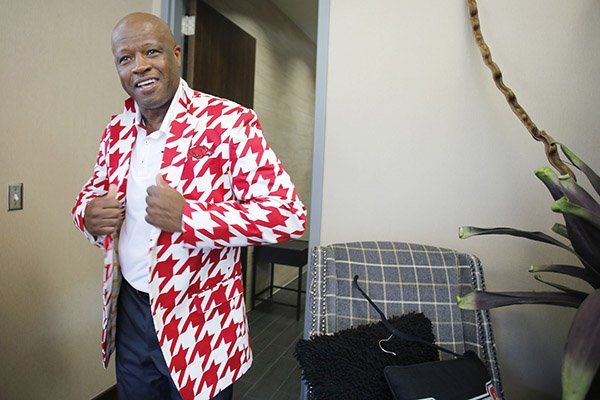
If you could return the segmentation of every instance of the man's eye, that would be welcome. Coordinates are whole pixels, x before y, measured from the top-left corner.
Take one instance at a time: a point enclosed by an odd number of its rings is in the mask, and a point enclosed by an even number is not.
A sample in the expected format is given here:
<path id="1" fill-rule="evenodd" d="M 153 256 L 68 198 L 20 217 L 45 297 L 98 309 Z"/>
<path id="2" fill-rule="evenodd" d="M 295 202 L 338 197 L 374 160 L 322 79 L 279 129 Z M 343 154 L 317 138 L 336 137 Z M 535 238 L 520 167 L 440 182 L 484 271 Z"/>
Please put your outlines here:
<path id="1" fill-rule="evenodd" d="M 154 49 L 149 49 L 147 52 L 148 55 L 153 55 L 158 53 L 158 51 Z"/>
<path id="2" fill-rule="evenodd" d="M 120 65 L 121 64 L 122 64 L 130 60 L 129 56 L 123 56 L 121 57 L 120 57 L 118 61 Z"/>

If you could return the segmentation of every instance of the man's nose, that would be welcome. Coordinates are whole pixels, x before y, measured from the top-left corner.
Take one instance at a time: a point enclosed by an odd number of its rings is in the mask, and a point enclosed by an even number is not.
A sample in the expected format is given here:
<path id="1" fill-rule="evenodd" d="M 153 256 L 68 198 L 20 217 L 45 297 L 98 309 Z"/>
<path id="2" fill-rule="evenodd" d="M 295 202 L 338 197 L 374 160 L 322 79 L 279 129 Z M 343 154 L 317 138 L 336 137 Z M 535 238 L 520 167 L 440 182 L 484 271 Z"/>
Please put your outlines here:
<path id="1" fill-rule="evenodd" d="M 140 55 L 140 56 L 136 57 L 135 61 L 135 65 L 133 71 L 133 72 L 138 74 L 141 73 L 146 72 L 149 68 L 150 70 L 150 65 L 147 60 L 146 57 Z"/>

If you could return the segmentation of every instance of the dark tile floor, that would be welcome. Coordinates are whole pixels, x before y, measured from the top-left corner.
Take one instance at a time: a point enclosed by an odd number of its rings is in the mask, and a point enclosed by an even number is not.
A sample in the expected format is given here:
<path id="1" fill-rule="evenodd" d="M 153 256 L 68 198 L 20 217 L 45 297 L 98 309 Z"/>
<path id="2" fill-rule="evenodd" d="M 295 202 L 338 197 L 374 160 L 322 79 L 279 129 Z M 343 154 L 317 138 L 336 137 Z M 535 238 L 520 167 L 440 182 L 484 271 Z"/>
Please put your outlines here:
<path id="1" fill-rule="evenodd" d="M 234 386 L 234 400 L 298 400 L 300 396 L 300 372 L 297 362 L 293 356 L 294 348 L 297 341 L 303 337 L 303 312 L 300 321 L 296 321 L 295 308 L 264 302 L 259 304 L 247 314 L 249 323 L 250 336 L 254 359 L 252 367 Z M 295 304 L 295 293 L 281 290 L 273 296 L 278 300 L 291 304 Z M 295 287 L 296 281 L 290 283 L 291 287 Z"/>

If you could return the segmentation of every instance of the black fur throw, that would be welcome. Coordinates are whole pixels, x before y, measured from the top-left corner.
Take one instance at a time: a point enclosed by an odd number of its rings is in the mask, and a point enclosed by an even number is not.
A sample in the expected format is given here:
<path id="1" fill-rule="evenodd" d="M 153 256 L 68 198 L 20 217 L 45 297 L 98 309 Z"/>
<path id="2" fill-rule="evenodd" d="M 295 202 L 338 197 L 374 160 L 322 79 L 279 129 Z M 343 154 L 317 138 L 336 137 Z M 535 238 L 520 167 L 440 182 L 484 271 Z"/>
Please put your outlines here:
<path id="1" fill-rule="evenodd" d="M 303 378 L 311 389 L 316 400 L 392 400 L 392 395 L 384 377 L 384 367 L 391 365 L 406 365 L 439 360 L 438 351 L 434 349 L 418 343 L 406 341 L 393 337 L 389 341 L 381 343 L 384 349 L 395 352 L 396 356 L 384 353 L 379 347 L 379 340 L 388 338 L 390 334 L 381 322 L 346 329 L 331 335 L 314 336 L 307 340 L 300 340 L 296 345 L 294 354 L 299 363 Z M 410 333 L 433 343 L 434 339 L 431 321 L 421 313 L 412 313 L 389 318 L 390 323 L 401 332 Z"/>

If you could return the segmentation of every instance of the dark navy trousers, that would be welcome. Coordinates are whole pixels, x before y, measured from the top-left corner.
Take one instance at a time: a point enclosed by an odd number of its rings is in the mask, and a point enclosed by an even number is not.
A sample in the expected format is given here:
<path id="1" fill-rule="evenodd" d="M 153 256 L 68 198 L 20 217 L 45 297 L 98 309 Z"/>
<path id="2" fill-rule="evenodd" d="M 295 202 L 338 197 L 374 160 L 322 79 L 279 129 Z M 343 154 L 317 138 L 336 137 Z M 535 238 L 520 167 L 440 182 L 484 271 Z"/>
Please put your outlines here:
<path id="1" fill-rule="evenodd" d="M 116 334 L 116 367 L 117 389 L 119 400 L 181 400 L 181 397 L 171 377 L 159 344 L 151 314 L 148 294 L 138 291 L 123 279 L 118 301 L 117 329 Z M 231 385 L 211 400 L 232 400 L 233 385 Z"/>

